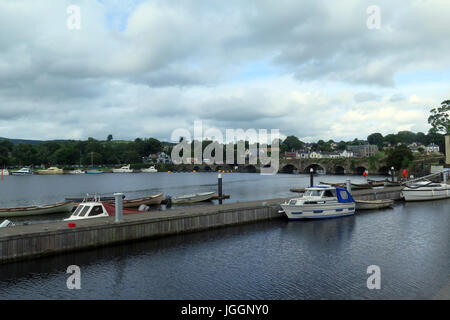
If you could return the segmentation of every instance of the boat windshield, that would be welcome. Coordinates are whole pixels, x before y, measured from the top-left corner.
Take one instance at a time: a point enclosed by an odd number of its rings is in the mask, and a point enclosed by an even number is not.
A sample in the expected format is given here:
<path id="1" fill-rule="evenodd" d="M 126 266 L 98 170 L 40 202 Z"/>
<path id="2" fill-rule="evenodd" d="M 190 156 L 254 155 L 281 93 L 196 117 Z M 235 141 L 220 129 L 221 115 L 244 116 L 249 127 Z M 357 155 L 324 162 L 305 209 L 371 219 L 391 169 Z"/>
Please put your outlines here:
<path id="1" fill-rule="evenodd" d="M 80 212 L 84 207 L 84 205 L 79 205 L 75 211 L 72 215 L 74 216 L 78 216 L 78 215 Z"/>
<path id="2" fill-rule="evenodd" d="M 321 195 L 323 191 L 321 190 L 306 190 L 305 195 L 306 196 L 313 196 L 317 197 L 321 196 Z"/>

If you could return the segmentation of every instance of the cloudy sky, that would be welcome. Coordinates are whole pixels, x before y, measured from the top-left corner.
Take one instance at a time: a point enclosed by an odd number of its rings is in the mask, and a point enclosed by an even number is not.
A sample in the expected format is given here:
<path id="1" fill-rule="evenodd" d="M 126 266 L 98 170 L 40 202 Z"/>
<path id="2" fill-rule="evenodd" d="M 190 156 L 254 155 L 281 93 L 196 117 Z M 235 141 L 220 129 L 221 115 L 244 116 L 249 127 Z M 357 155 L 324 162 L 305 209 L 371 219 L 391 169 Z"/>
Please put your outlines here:
<path id="1" fill-rule="evenodd" d="M 0 137 L 35 139 L 105 139 L 109 133 L 116 139 L 133 139 L 137 137 L 154 137 L 169 141 L 173 130 L 179 128 L 192 129 L 195 120 L 203 120 L 204 127 L 255 129 L 279 129 L 282 135 L 296 135 L 305 141 L 365 138 L 372 132 L 391 133 L 401 130 L 428 131 L 427 117 L 431 108 L 450 98 L 450 0 L 373 1 L 277 0 L 147 0 L 0 0 Z M 80 7 L 81 29 L 71 29 L 66 25 L 71 15 L 66 9 L 72 4 Z M 380 8 L 380 28 L 368 28 L 367 21 L 374 16 L 366 10 L 372 4 Z"/>

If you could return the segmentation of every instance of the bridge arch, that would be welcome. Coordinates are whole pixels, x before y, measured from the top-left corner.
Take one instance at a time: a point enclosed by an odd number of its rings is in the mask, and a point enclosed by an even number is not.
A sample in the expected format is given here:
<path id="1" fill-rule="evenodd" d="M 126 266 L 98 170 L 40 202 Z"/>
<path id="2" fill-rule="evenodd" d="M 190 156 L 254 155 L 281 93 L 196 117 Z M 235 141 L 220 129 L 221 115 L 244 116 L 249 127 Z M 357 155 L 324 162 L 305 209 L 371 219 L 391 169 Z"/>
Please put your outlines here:
<path id="1" fill-rule="evenodd" d="M 324 171 L 326 170 L 324 166 L 323 166 L 319 164 L 313 163 L 311 164 L 306 167 L 305 166 L 304 172 L 306 173 L 310 173 L 310 171 L 311 167 L 314 171 L 314 173 L 317 173 L 318 170 L 322 170 Z"/>
<path id="2" fill-rule="evenodd" d="M 356 167 L 356 168 L 354 173 L 358 175 L 362 175 L 364 172 L 364 171 L 368 170 L 363 166 L 360 166 Z"/>
<path id="3" fill-rule="evenodd" d="M 388 166 L 383 166 L 378 169 L 378 174 L 383 175 L 389 175 L 389 170 L 390 170 Z"/>
<path id="4" fill-rule="evenodd" d="M 346 169 L 342 166 L 338 165 L 336 165 L 333 170 L 333 173 L 337 175 L 344 175 L 346 173 Z"/>
<path id="5" fill-rule="evenodd" d="M 286 164 L 288 165 L 284 165 L 279 171 L 281 173 L 286 173 L 291 174 L 297 172 L 298 172 L 298 170 L 295 166 L 291 164 Z M 267 167 L 270 167 L 270 165 L 267 165 Z"/>

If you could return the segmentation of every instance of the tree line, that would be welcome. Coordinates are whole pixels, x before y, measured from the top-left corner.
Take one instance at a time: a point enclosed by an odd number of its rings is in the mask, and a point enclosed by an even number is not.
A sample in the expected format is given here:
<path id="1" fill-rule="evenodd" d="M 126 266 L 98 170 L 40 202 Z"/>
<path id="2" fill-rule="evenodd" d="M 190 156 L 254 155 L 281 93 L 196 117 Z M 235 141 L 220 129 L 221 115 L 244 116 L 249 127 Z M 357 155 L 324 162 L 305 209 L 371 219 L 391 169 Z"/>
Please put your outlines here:
<path id="1" fill-rule="evenodd" d="M 144 158 L 156 153 L 163 151 L 165 145 L 160 141 L 153 138 L 138 138 L 133 141 L 112 141 L 112 136 L 110 135 L 107 140 L 103 141 L 90 138 L 84 141 L 54 141 L 42 142 L 34 145 L 25 143 L 14 144 L 8 140 L 0 140 L 0 166 L 25 166 L 47 164 L 70 165 L 79 164 L 83 166 L 106 164 L 113 165 L 127 163 L 142 163 Z"/>

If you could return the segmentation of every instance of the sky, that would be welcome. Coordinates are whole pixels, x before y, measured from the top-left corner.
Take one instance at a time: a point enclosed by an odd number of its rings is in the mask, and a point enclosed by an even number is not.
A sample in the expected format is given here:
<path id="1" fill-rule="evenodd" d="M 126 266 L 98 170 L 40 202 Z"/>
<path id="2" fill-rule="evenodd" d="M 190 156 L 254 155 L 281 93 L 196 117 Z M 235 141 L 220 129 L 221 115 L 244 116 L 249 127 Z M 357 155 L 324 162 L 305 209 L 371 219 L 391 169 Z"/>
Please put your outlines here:
<path id="1" fill-rule="evenodd" d="M 202 120 L 204 128 L 216 128 L 225 134 L 225 129 L 279 129 L 282 137 L 294 135 L 304 141 L 365 139 L 370 133 L 379 132 L 384 135 L 404 130 L 428 132 L 428 111 L 450 97 L 450 0 L 351 1 L 301 0 L 170 0 L 0 0 L 0 137 L 47 140 L 54 139 L 86 139 L 90 137 L 103 140 L 111 133 L 115 139 L 133 140 L 137 137 L 153 137 L 169 142 L 173 131 L 182 128 L 193 131 L 194 121 Z M 80 9 L 79 20 L 67 9 L 74 5 Z M 380 10 L 378 16 L 369 7 L 374 5 Z M 79 29 L 74 27 L 73 21 L 79 21 Z"/>

